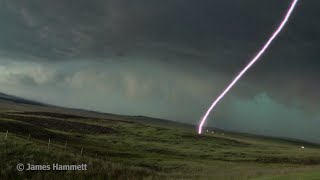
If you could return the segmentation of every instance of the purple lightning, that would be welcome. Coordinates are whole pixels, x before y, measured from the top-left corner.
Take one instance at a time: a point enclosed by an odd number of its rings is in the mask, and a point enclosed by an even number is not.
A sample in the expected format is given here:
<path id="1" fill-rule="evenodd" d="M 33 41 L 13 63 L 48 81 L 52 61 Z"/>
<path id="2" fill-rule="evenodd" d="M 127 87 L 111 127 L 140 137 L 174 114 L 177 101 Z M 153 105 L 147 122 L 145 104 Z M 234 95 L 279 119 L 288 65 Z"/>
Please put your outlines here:
<path id="1" fill-rule="evenodd" d="M 253 64 L 255 64 L 267 49 L 275 38 L 276 38 L 286 24 L 290 17 L 298 1 L 299 0 L 293 0 L 292 4 L 285 17 L 278 28 L 277 29 L 273 34 L 271 37 L 259 52 L 250 62 L 236 77 L 230 84 L 222 93 L 213 103 L 206 113 L 201 122 L 199 126 L 198 133 L 201 134 L 202 132 L 202 128 L 207 118 L 212 110 L 217 104 L 236 83 L 246 72 L 249 68 L 250 69 Z"/>

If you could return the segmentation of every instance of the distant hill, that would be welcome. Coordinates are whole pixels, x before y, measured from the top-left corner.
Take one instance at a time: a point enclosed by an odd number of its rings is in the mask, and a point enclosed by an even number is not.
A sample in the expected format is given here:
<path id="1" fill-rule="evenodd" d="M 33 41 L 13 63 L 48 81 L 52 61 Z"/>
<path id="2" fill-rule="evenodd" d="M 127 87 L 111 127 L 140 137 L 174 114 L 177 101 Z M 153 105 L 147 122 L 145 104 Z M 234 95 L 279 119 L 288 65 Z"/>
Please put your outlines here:
<path id="1" fill-rule="evenodd" d="M 8 102 L 20 104 L 31 105 L 43 106 L 47 106 L 46 104 L 37 102 L 36 101 L 28 100 L 18 97 L 6 94 L 0 92 L 0 102 L 2 101 L 6 101 Z"/>
<path id="2" fill-rule="evenodd" d="M 146 123 L 150 123 L 160 125 L 171 126 L 188 127 L 192 127 L 192 125 L 177 122 L 173 121 L 156 118 L 154 118 L 143 116 L 137 116 L 119 115 L 99 112 L 80 109 L 69 108 L 56 106 L 30 100 L 29 100 L 12 95 L 5 94 L 0 92 L 0 109 L 12 111 L 12 110 L 28 112 L 30 113 L 34 112 L 48 114 L 52 113 L 56 114 L 69 115 L 80 117 L 84 117 L 97 118 L 114 120 L 125 121 L 133 121 Z"/>
<path id="3" fill-rule="evenodd" d="M 93 111 L 80 109 L 62 107 L 51 105 L 22 98 L 12 95 L 5 94 L 0 92 L 0 111 L 13 111 L 24 112 L 24 114 L 34 115 L 34 114 L 38 115 L 59 117 L 90 118 L 98 119 L 113 120 L 125 122 L 138 122 L 146 124 L 153 125 L 168 127 L 175 127 L 191 129 L 196 129 L 195 125 L 178 122 L 172 120 L 168 120 L 143 116 L 138 116 L 120 115 Z M 287 142 L 298 144 L 307 144 L 310 146 L 319 147 L 319 145 L 314 143 L 308 142 L 302 140 L 289 138 L 285 137 L 273 137 L 242 132 L 237 132 L 214 128 L 207 127 L 206 129 L 220 133 L 224 133 L 235 136 L 240 137 L 246 137 L 259 138 L 264 140 L 268 139 L 272 141 Z"/>

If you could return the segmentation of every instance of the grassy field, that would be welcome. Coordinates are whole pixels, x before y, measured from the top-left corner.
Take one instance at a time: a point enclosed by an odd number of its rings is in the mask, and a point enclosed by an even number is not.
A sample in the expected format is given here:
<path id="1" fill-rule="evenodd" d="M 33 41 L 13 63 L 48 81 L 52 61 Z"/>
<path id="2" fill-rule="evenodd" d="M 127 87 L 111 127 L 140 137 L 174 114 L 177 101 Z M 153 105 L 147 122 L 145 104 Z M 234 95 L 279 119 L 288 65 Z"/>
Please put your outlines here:
<path id="1" fill-rule="evenodd" d="M 118 120 L 95 118 L 89 118 L 58 113 L 11 111 L 1 110 L 0 115 L 0 177 L 7 179 L 60 179 L 64 178 L 73 179 L 201 179 L 320 179 L 320 149 L 317 145 L 290 142 L 275 139 L 249 136 L 218 131 L 209 131 L 200 136 L 196 134 L 195 128 L 177 125 L 172 127 L 164 123 L 153 121 L 131 121 L 129 116 L 126 120 Z M 26 171 L 20 172 L 16 170 L 17 163 L 46 164 L 58 163 L 63 164 L 88 164 L 88 171 Z M 8 130 L 7 142 L 4 140 Z M 65 142 L 67 142 L 67 150 L 65 151 Z M 48 142 L 50 138 L 50 146 L 48 150 Z M 31 138 L 28 142 L 29 133 Z"/>

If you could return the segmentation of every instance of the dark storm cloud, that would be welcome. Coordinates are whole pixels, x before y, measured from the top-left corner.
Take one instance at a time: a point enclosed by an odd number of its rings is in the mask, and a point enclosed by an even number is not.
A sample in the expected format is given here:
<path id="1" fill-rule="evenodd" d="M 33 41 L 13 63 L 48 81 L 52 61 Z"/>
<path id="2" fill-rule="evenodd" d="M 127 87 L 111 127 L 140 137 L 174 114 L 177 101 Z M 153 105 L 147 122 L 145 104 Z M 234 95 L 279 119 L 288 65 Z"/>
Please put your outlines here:
<path id="1" fill-rule="evenodd" d="M 40 56 L 57 56 L 61 58 L 74 55 L 93 54 L 100 57 L 113 55 L 117 50 L 120 55 L 132 52 L 142 51 L 150 45 L 155 46 L 155 51 L 168 50 L 175 51 L 179 55 L 184 53 L 193 54 L 190 50 L 197 51 L 196 55 L 209 57 L 202 62 L 211 64 L 209 58 L 216 57 L 230 59 L 235 56 L 246 55 L 254 50 L 257 44 L 265 39 L 283 14 L 283 10 L 287 8 L 289 2 L 279 1 L 258 2 L 254 1 L 203 1 L 199 2 L 178 0 L 172 1 L 159 1 L 155 0 L 149 1 L 130 1 L 126 0 L 118 1 L 114 0 L 102 1 L 96 0 L 92 2 L 84 1 L 55 1 L 49 0 L 28 2 L 14 1 L 3 1 L 2 6 L 6 33 L 2 33 L 2 38 L 6 39 L 13 50 L 25 50 L 29 53 L 33 53 Z M 158 43 L 160 48 L 156 47 Z M 251 48 L 248 50 L 241 50 Z"/>
<path id="2" fill-rule="evenodd" d="M 0 37 L 2 48 L 51 59 L 52 60 L 70 59 L 70 57 L 99 57 L 128 56 L 139 53 L 162 56 L 165 61 L 167 59 L 182 62 L 189 60 L 229 73 L 237 71 L 239 66 L 243 66 L 265 41 L 284 15 L 284 11 L 288 8 L 289 1 L 256 1 L 252 0 L 240 1 L 230 0 L 226 1 L 208 0 L 198 2 L 181 0 L 149 1 L 110 0 L 106 1 L 57 1 L 49 0 L 28 2 L 15 0 L 7 2 L 3 0 L 1 4 L 3 26 Z M 307 66 L 311 63 L 317 63 L 316 58 L 318 54 L 315 44 L 320 41 L 318 33 L 320 27 L 316 20 L 319 14 L 316 7 L 318 2 L 308 2 L 299 3 L 299 8 L 279 40 L 275 44 L 267 57 L 289 59 L 294 67 L 303 64 Z M 288 63 L 276 63 L 280 70 Z M 274 62 L 270 63 L 263 66 L 274 68 Z"/>
<path id="3" fill-rule="evenodd" d="M 281 21 L 290 3 L 290 0 L 267 0 L 263 1 L 251 0 L 205 0 L 199 1 L 177 0 L 140 0 L 136 1 L 126 0 L 38 0 L 32 1 L 0 0 L 0 54 L 2 61 L 0 65 L 1 74 L 0 81 L 2 89 L 21 95 L 56 104 L 124 114 L 140 114 L 166 118 L 195 123 L 213 99 L 255 54 Z M 265 127 L 273 128 L 272 123 L 283 119 L 281 127 L 275 131 L 279 133 L 292 118 L 291 114 L 298 114 L 295 123 L 302 125 L 297 119 L 313 119 L 311 125 L 315 126 L 320 99 L 320 86 L 317 82 L 320 76 L 320 52 L 317 45 L 320 41 L 320 25 L 317 20 L 320 15 L 318 9 L 320 2 L 314 1 L 299 1 L 297 9 L 281 34 L 261 60 L 232 91 L 217 109 L 217 126 L 230 129 L 234 128 L 257 133 L 260 127 L 259 123 L 266 123 Z M 267 123 L 267 118 L 257 122 L 253 119 L 266 116 L 274 113 L 272 122 Z M 239 125 L 236 120 L 238 115 L 246 119 L 244 125 Z M 250 118 L 250 109 L 257 112 Z M 262 97 L 255 105 L 257 97 Z M 264 109 L 267 113 L 260 112 L 259 109 Z"/>
<path id="4" fill-rule="evenodd" d="M 231 0 L 227 1 L 217 1 L 207 0 L 199 2 L 182 0 L 148 1 L 111 0 L 105 1 L 57 1 L 49 0 L 28 2 L 15 0 L 9 1 L 2 0 L 1 5 L 1 15 L 3 27 L 0 34 L 1 48 L 5 53 L 12 52 L 49 59 L 51 61 L 82 57 L 99 58 L 138 55 L 156 56 L 157 60 L 179 65 L 194 67 L 194 64 L 208 67 L 212 70 L 232 75 L 239 71 L 262 45 L 284 15 L 284 11 L 288 8 L 290 1 L 256 1 L 252 0 L 240 1 Z M 299 2 L 298 8 L 285 31 L 272 47 L 256 70 L 251 73 L 256 75 L 248 78 L 250 80 L 265 79 L 269 87 L 274 81 L 268 79 L 271 72 L 280 78 L 281 82 L 294 76 L 297 84 L 319 75 L 317 70 L 320 65 L 318 60 L 319 54 L 316 44 L 320 41 L 319 35 L 320 27 L 316 20 L 319 15 L 316 7 L 318 2 L 308 2 Z M 284 68 L 286 73 L 282 73 Z"/>

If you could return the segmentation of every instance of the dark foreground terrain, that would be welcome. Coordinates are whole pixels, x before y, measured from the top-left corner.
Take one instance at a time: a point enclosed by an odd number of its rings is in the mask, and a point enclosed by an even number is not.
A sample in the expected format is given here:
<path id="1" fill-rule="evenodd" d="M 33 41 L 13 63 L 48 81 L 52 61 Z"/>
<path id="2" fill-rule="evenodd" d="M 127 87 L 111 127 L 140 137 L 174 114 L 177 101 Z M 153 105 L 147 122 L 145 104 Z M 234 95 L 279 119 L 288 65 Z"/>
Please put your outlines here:
<path id="1" fill-rule="evenodd" d="M 320 179 L 320 148 L 315 145 L 260 137 L 256 137 L 219 131 L 208 130 L 202 136 L 197 135 L 194 127 L 162 120 L 143 117 L 120 116 L 73 109 L 67 109 L 28 102 L 18 102 L 11 98 L 0 99 L 0 179 L 133 179 Z M 16 167 L 18 163 L 45 164 L 88 164 L 88 171 L 17 171 Z M 49 138 L 51 143 L 48 149 Z M 8 134 L 5 142 L 7 130 Z"/>

